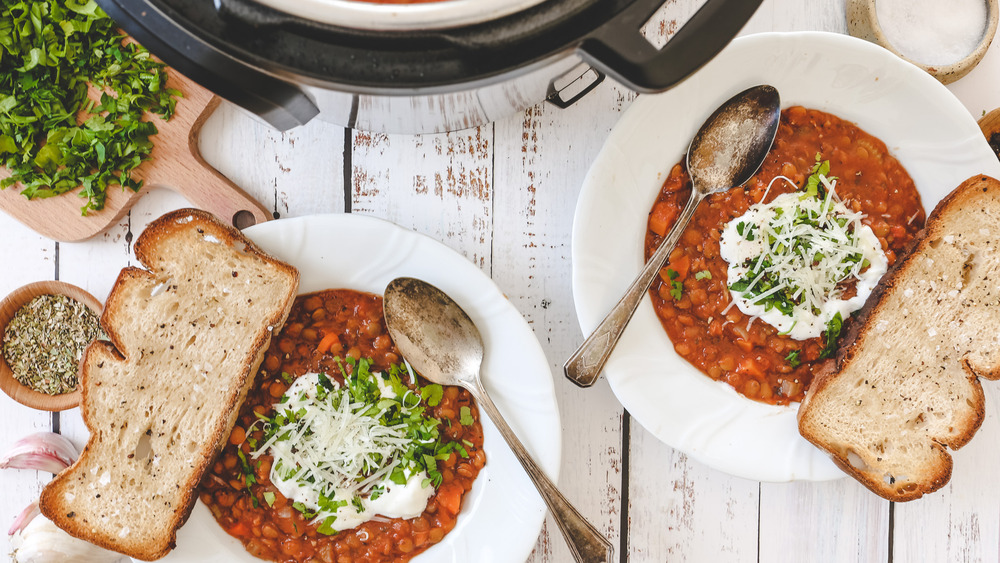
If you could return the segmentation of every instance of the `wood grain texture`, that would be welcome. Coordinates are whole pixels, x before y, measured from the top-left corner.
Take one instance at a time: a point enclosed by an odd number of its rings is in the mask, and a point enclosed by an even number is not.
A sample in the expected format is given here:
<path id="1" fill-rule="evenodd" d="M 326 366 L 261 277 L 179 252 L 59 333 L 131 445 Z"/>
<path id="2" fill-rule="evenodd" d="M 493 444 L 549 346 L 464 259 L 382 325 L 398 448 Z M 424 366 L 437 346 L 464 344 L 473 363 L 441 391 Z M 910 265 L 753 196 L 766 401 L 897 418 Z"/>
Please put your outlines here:
<path id="1" fill-rule="evenodd" d="M 628 561 L 655 561 L 688 562 L 726 561 L 751 563 L 758 560 L 758 483 L 726 475 L 705 466 L 660 442 L 636 423 L 632 423 L 630 430 L 628 521 Z"/>
<path id="2" fill-rule="evenodd" d="M 759 556 L 761 561 L 802 561 L 834 563 L 844 561 L 884 562 L 888 560 L 889 546 L 889 503 L 871 493 L 857 482 L 845 478 L 833 482 L 817 483 L 760 483 L 760 539 Z"/>
<path id="3" fill-rule="evenodd" d="M 559 485 L 578 510 L 612 541 L 619 552 L 625 472 L 622 462 L 622 429 L 624 412 L 604 380 L 589 390 L 580 389 L 562 377 L 562 363 L 584 339 L 576 320 L 570 278 L 570 243 L 575 202 L 586 171 L 631 95 L 607 81 L 577 104 L 564 111 L 544 103 L 495 124 L 496 145 L 492 277 L 531 325 L 551 363 L 564 431 Z M 571 555 L 550 517 L 530 561 L 569 561 Z M 592 440 L 572 441 L 569 434 L 590 435 Z M 580 135 L 581 126 L 603 134 Z"/>
<path id="4" fill-rule="evenodd" d="M 6 215 L 0 214 L 0 231 L 4 238 L 4 244 L 0 250 L 0 258 L 5 265 L 3 274 L 0 278 L 0 295 L 6 295 L 17 288 L 35 281 L 55 279 L 57 270 L 57 244 L 39 235 Z M 51 478 L 50 474 L 30 470 L 0 469 L 0 519 L 3 531 L 12 524 L 16 515 L 30 503 L 36 501 L 43 485 Z M 31 409 L 14 401 L 5 394 L 0 394 L 0 451 L 6 451 L 19 439 L 34 432 L 51 430 L 52 413 Z M 8 554 L 7 539 L 0 539 L 0 553 Z"/>
<path id="5" fill-rule="evenodd" d="M 277 132 L 233 105 L 225 104 L 207 120 L 200 138 L 200 151 L 209 163 L 240 186 L 269 210 L 274 218 L 344 211 L 344 151 L 345 129 L 317 120 L 287 132 Z"/>
<path id="6" fill-rule="evenodd" d="M 493 125 L 450 133 L 418 136 L 378 134 L 354 131 L 351 171 L 351 212 L 380 217 L 435 238 L 461 253 L 483 270 L 490 273 L 493 219 L 492 182 L 493 149 Z"/>

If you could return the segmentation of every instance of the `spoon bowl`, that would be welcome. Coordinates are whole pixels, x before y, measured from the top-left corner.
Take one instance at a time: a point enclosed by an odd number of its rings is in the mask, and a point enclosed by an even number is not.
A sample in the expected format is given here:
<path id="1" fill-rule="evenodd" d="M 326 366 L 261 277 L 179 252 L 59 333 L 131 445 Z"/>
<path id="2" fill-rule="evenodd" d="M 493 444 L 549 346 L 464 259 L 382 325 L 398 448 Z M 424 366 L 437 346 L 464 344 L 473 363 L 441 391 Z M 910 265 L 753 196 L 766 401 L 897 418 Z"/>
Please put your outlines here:
<path id="1" fill-rule="evenodd" d="M 384 295 L 384 313 L 387 327 L 397 347 L 409 363 L 427 380 L 440 384 L 466 387 L 477 384 L 484 353 L 482 338 L 476 326 L 464 311 L 444 293 L 434 286 L 412 278 L 398 278 L 389 284 Z"/>
<path id="2" fill-rule="evenodd" d="M 761 166 L 776 136 L 780 115 L 780 97 L 774 86 L 760 85 L 741 92 L 719 107 L 705 122 L 691 141 L 686 157 L 688 171 L 696 190 L 712 193 L 723 191 L 742 184 L 751 178 Z"/>
<path id="3" fill-rule="evenodd" d="M 777 132 L 780 115 L 780 97 L 774 86 L 760 85 L 748 89 L 732 97 L 710 115 L 691 141 L 687 153 L 687 168 L 692 180 L 692 190 L 689 199 L 672 227 L 623 296 L 593 332 L 563 366 L 566 377 L 581 387 L 589 387 L 595 383 L 629 321 L 693 216 L 700 202 L 709 195 L 728 190 L 749 180 L 760 167 L 769 151 Z"/>
<path id="4" fill-rule="evenodd" d="M 609 541 L 582 517 L 541 470 L 493 403 L 482 384 L 480 370 L 484 354 L 483 343 L 478 329 L 462 308 L 443 292 L 431 284 L 412 278 L 398 278 L 389 283 L 384 293 L 383 304 L 386 327 L 401 354 L 419 374 L 433 383 L 462 386 L 470 392 L 480 409 L 485 411 L 509 445 L 542 497 L 567 541 L 576 561 L 590 563 L 609 562 L 613 560 L 613 549 Z"/>

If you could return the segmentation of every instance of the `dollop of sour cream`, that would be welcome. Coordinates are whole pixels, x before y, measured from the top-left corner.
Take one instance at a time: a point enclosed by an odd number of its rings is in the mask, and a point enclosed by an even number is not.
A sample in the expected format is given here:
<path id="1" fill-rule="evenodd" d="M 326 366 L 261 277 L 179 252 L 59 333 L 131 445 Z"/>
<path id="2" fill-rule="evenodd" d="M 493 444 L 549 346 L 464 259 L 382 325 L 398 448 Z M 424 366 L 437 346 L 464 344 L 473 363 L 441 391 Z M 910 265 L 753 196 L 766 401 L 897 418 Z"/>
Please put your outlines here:
<path id="1" fill-rule="evenodd" d="M 363 457 L 374 454 L 390 458 L 394 446 L 401 446 L 404 439 L 388 427 L 380 425 L 375 417 L 352 411 L 347 399 L 342 400 L 339 409 L 317 398 L 320 381 L 319 374 L 310 373 L 297 378 L 284 394 L 278 408 L 296 410 L 306 429 L 291 439 L 274 441 L 266 446 L 274 459 L 270 474 L 271 481 L 285 497 L 315 513 L 315 521 L 323 522 L 333 516 L 332 528 L 339 531 L 353 528 L 379 515 L 390 518 L 414 518 L 423 513 L 434 490 L 425 471 L 407 472 L 405 485 L 391 481 L 387 470 L 374 479 L 364 479 L 360 482 L 359 467 L 363 465 Z M 381 378 L 376 376 L 382 398 L 397 398 L 392 388 L 381 383 Z M 329 511 L 330 501 L 341 505 L 334 511 Z M 329 379 L 335 389 L 341 388 L 335 380 Z M 327 502 L 321 504 L 321 496 L 326 496 Z"/>
<path id="2" fill-rule="evenodd" d="M 743 215 L 728 222 L 720 238 L 720 255 L 728 264 L 727 275 L 734 304 L 745 314 L 760 319 L 795 339 L 800 340 L 820 336 L 837 314 L 843 319 L 863 306 L 870 293 L 887 270 L 888 262 L 878 238 L 870 228 L 862 222 L 863 214 L 851 211 L 835 194 L 836 181 L 820 174 L 818 178 L 826 192 L 813 195 L 800 191 L 779 195 L 769 203 L 753 204 Z M 855 295 L 844 299 L 845 285 L 855 283 Z M 792 181 L 780 176 L 771 181 Z"/>

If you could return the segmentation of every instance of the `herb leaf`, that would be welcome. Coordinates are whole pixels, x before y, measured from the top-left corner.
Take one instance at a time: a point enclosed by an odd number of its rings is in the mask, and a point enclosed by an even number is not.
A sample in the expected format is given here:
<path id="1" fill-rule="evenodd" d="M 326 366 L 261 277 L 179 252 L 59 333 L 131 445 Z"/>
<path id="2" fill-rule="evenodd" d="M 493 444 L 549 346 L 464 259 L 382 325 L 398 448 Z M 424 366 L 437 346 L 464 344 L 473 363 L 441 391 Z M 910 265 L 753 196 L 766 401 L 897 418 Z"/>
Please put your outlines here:
<path id="1" fill-rule="evenodd" d="M 792 350 L 785 358 L 793 369 L 797 367 L 801 364 L 801 360 L 799 358 L 800 350 Z"/>
<path id="2" fill-rule="evenodd" d="M 680 300 L 682 296 L 683 290 L 683 282 L 679 281 L 671 281 L 670 284 L 671 288 L 669 293 L 674 300 Z"/>
<path id="3" fill-rule="evenodd" d="M 469 426 L 474 424 L 475 420 L 472 415 L 470 407 L 466 406 L 462 406 L 460 409 L 460 424 L 464 426 Z"/>
<path id="4" fill-rule="evenodd" d="M 837 341 L 840 335 L 842 329 L 843 321 L 841 314 L 839 312 L 828 322 L 825 334 L 825 346 L 820 354 L 820 358 L 829 358 L 836 352 L 837 346 Z"/>

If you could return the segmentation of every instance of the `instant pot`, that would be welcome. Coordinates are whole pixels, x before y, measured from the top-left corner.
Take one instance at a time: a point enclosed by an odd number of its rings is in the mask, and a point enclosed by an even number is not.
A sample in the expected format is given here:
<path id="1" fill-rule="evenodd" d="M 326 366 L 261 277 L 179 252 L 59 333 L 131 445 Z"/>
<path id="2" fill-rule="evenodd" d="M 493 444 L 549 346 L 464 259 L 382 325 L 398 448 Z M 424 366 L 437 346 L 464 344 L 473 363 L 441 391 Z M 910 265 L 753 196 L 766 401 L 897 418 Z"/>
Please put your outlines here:
<path id="1" fill-rule="evenodd" d="M 121 28 L 168 64 L 210 90 L 252 112 L 282 131 L 316 118 L 368 131 L 412 133 L 456 130 L 483 124 L 546 100 L 560 107 L 568 107 L 608 76 L 639 92 L 663 91 L 687 77 L 714 56 L 736 35 L 763 0 L 707 0 L 662 49 L 655 48 L 639 31 L 662 4 L 663 0 L 450 0 L 409 4 L 372 3 L 356 0 L 108 0 L 96 0 Z"/>

